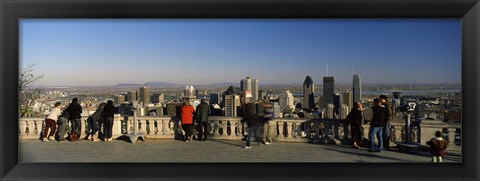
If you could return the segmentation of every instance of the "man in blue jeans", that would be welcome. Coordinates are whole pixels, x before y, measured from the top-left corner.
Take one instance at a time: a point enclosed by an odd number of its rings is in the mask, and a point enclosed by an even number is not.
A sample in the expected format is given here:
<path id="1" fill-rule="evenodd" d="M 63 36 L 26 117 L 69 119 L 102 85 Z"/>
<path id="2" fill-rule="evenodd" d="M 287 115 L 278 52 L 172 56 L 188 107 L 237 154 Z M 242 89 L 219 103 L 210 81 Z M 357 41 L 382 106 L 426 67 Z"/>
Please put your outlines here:
<path id="1" fill-rule="evenodd" d="M 82 130 L 81 122 L 81 118 L 82 108 L 80 104 L 79 105 L 78 100 L 75 96 L 75 98 L 73 98 L 71 103 L 69 105 L 64 111 L 66 111 L 70 113 L 71 122 L 72 126 L 72 132 L 70 133 L 76 132 L 78 137 L 81 137 L 81 128 Z"/>
<path id="2" fill-rule="evenodd" d="M 382 132 L 383 134 L 383 128 L 385 125 L 385 117 L 388 113 L 388 109 L 384 106 L 381 103 L 380 99 L 376 98 L 374 100 L 374 107 L 372 107 L 373 114 L 372 119 L 370 126 L 369 138 L 370 144 L 370 151 L 374 152 L 376 151 L 380 151 L 384 150 L 383 143 L 383 137 Z M 374 139 L 375 135 L 377 136 L 378 144 L 380 145 L 379 147 L 375 146 Z"/>
<path id="3" fill-rule="evenodd" d="M 388 150 L 389 148 L 390 150 L 390 141 L 391 131 L 390 133 L 391 125 L 392 111 L 392 107 L 390 102 L 388 102 L 387 97 L 386 95 L 380 95 L 380 101 L 383 106 L 385 106 L 388 111 L 387 113 L 388 113 L 385 117 L 385 124 L 383 128 L 383 147 Z"/>

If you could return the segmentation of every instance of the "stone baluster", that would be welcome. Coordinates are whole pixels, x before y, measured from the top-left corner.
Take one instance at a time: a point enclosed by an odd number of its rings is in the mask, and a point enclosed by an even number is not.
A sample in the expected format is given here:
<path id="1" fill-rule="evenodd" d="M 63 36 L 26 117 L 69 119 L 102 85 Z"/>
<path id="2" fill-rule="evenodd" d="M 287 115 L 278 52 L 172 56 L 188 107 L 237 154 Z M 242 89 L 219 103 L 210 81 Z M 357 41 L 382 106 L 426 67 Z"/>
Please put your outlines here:
<path id="1" fill-rule="evenodd" d="M 301 133 L 302 129 L 301 131 L 302 125 L 304 123 L 295 123 L 296 131 L 295 137 L 301 137 Z"/>
<path id="2" fill-rule="evenodd" d="M 401 136 L 401 126 L 395 125 L 397 126 L 394 126 L 395 131 L 394 138 L 395 136 L 395 141 L 399 141 L 403 140 L 401 138 L 402 134 Z"/>
<path id="3" fill-rule="evenodd" d="M 333 128 L 334 138 L 339 139 L 340 138 L 339 133 L 339 123 L 331 123 L 333 124 Z"/>
<path id="4" fill-rule="evenodd" d="M 213 123 L 214 130 L 213 128 L 214 135 L 219 135 L 219 126 L 220 128 L 219 124 L 220 124 L 218 120 L 213 121 L 214 125 Z"/>
<path id="5" fill-rule="evenodd" d="M 227 134 L 227 121 L 221 121 L 222 131 L 222 136 L 226 136 Z"/>
<path id="6" fill-rule="evenodd" d="M 161 129 L 159 126 L 159 130 L 161 130 L 162 135 L 169 135 L 170 133 L 169 124 L 170 120 L 162 120 L 161 123 L 162 127 L 161 125 Z"/>
<path id="7" fill-rule="evenodd" d="M 169 127 L 168 125 L 168 131 L 169 135 L 173 135 L 175 134 L 175 130 L 174 130 L 176 126 L 175 127 L 175 122 L 173 119 L 168 122 Z"/>
<path id="8" fill-rule="evenodd" d="M 323 139 L 328 139 L 329 137 L 329 130 L 331 126 L 330 127 L 330 123 L 324 123 L 323 132 L 323 137 L 322 135 Z"/>
<path id="9" fill-rule="evenodd" d="M 281 137 L 285 137 L 284 132 L 285 131 L 284 128 L 284 122 L 282 121 L 277 121 L 277 123 L 279 130 L 278 136 Z"/>
<path id="10" fill-rule="evenodd" d="M 448 130 L 448 134 L 449 140 L 446 140 L 453 145 L 454 145 L 453 143 L 455 139 L 455 130 L 457 129 L 453 128 L 447 128 Z"/>
<path id="11" fill-rule="evenodd" d="M 304 131 L 306 135 L 307 138 L 309 138 L 311 134 L 310 135 L 311 129 L 311 123 L 309 122 L 304 122 L 302 123 L 304 127 Z"/>
<path id="12" fill-rule="evenodd" d="M 155 123 L 155 134 L 159 135 L 163 135 L 163 119 L 159 119 L 161 120 L 156 120 Z"/>
<path id="13" fill-rule="evenodd" d="M 292 122 L 288 122 L 286 123 L 287 125 L 287 138 L 292 138 L 292 130 L 294 129 L 293 124 Z"/>
<path id="14" fill-rule="evenodd" d="M 27 121 L 21 121 L 20 119 L 19 124 L 19 128 L 18 132 L 19 130 L 18 134 L 21 136 L 23 136 L 27 135 L 26 133 L 27 123 L 28 125 Z"/>

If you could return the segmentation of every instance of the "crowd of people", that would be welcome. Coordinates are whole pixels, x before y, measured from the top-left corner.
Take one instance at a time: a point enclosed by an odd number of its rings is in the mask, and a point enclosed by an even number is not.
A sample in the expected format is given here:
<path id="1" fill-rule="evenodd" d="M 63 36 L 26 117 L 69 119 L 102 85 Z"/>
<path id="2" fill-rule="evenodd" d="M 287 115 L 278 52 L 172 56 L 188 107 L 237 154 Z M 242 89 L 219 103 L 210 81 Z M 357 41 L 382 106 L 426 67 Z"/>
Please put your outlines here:
<path id="1" fill-rule="evenodd" d="M 45 120 L 45 126 L 43 131 L 42 140 L 44 142 L 56 140 L 60 142 L 67 141 L 74 141 L 81 137 L 82 131 L 81 133 L 82 128 L 81 119 L 82 108 L 77 98 L 73 98 L 70 104 L 61 112 L 61 102 L 55 103 L 54 107 Z M 108 99 L 107 103 L 100 103 L 96 111 L 87 118 L 87 124 L 86 135 L 83 139 L 94 141 L 102 140 L 107 142 L 112 140 L 113 119 L 115 111 L 115 108 L 112 101 Z M 69 126 L 69 122 L 70 120 L 71 128 Z"/>
<path id="2" fill-rule="evenodd" d="M 68 140 L 73 141 L 77 138 L 81 138 L 81 118 L 82 108 L 78 102 L 78 98 L 73 98 L 68 107 L 61 111 L 61 103 L 56 103 L 54 107 L 45 120 L 45 125 L 42 141 L 57 140 L 61 142 Z M 390 135 L 392 111 L 392 107 L 385 95 L 381 95 L 373 100 L 375 104 L 371 108 L 373 115 L 370 120 L 370 129 L 368 134 L 369 148 L 370 152 L 379 152 L 390 149 Z M 197 141 L 206 141 L 208 132 L 208 118 L 211 114 L 210 106 L 206 103 L 205 99 L 201 99 L 201 103 L 194 109 L 189 101 L 185 101 L 180 110 L 180 117 L 183 133 L 183 141 L 188 142 L 193 141 L 194 129 L 198 132 Z M 88 117 L 87 124 L 86 135 L 84 139 L 94 141 L 102 140 L 107 142 L 112 140 L 113 117 L 115 112 L 115 108 L 112 101 L 108 99 L 107 103 L 100 103 L 96 111 Z M 265 134 L 260 134 L 260 128 L 273 118 L 271 110 L 266 106 L 263 113 L 257 113 L 255 107 L 255 103 L 246 103 L 243 108 L 243 117 L 242 122 L 246 123 L 248 127 L 248 135 L 243 139 L 247 142 L 244 148 L 250 149 L 253 140 L 261 142 L 263 144 L 267 145 L 272 143 L 272 139 Z M 363 113 L 364 109 L 361 102 L 355 102 L 346 119 L 350 125 L 351 133 L 352 147 L 359 150 L 364 139 L 364 118 Z M 449 142 L 442 139 L 442 135 L 440 131 L 426 144 L 430 145 L 430 150 L 433 156 L 432 160 L 435 162 L 442 162 L 442 156 L 446 155 L 445 150 Z M 375 144 L 374 138 L 376 137 L 378 145 Z M 71 130 L 68 126 L 69 120 L 71 124 Z"/>

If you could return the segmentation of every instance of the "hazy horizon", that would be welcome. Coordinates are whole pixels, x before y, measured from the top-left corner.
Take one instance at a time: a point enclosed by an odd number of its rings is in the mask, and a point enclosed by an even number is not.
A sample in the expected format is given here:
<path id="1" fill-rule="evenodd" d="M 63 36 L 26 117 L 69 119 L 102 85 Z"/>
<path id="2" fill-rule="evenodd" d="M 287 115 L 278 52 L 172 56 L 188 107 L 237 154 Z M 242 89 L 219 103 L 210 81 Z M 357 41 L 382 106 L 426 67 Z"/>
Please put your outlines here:
<path id="1" fill-rule="evenodd" d="M 229 82 L 238 83 L 248 75 L 259 80 L 260 85 L 302 84 L 307 74 L 311 76 L 316 85 L 322 85 L 328 63 L 328 76 L 334 76 L 337 84 L 351 84 L 353 71 L 361 77 L 363 84 L 461 84 L 461 19 L 274 19 L 246 19 L 218 20 L 213 19 L 99 20 L 82 20 L 20 19 L 20 66 L 24 67 L 28 64 L 36 64 L 34 73 L 46 75 L 37 83 L 46 86 L 105 86 L 125 83 L 140 84 L 147 82 L 166 82 L 181 85 L 194 84 L 208 84 Z"/>

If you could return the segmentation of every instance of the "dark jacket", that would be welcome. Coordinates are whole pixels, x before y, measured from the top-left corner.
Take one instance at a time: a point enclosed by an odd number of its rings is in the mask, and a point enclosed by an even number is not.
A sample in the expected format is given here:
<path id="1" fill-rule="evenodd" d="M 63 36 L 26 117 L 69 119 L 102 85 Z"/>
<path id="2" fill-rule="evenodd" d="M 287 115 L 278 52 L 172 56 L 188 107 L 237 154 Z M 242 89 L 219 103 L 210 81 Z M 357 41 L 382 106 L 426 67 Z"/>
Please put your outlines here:
<path id="1" fill-rule="evenodd" d="M 445 151 L 448 145 L 448 141 L 444 140 L 440 140 L 437 138 L 432 138 L 431 140 L 426 142 L 430 147 L 430 153 L 434 156 L 440 156 L 445 157 L 446 155 L 446 151 Z"/>
<path id="2" fill-rule="evenodd" d="M 387 108 L 383 106 L 374 106 L 373 108 L 372 106 L 373 115 L 371 123 L 372 128 L 373 127 L 383 127 L 385 124 L 386 119 L 385 119 L 388 114 L 388 108 Z"/>
<path id="3" fill-rule="evenodd" d="M 65 119 L 70 120 L 70 113 L 66 110 L 64 110 L 60 116 L 60 117 L 67 118 Z"/>
<path id="4" fill-rule="evenodd" d="M 346 118 L 346 121 L 350 124 L 356 126 L 362 125 L 363 124 L 362 113 L 364 113 L 356 108 L 352 108 L 352 109 L 349 113 Z"/>
<path id="5" fill-rule="evenodd" d="M 248 127 L 256 127 L 260 126 L 263 122 L 262 116 L 261 118 L 259 115 L 255 114 L 248 114 L 244 116 L 243 122 L 246 122 Z"/>
<path id="6" fill-rule="evenodd" d="M 103 108 L 99 108 L 89 117 L 92 119 L 96 122 L 99 122 L 101 117 L 102 117 L 103 112 Z"/>
<path id="7" fill-rule="evenodd" d="M 208 120 L 208 116 L 212 114 L 211 113 L 210 106 L 209 105 L 205 103 L 202 103 L 198 105 L 196 109 L 197 117 L 196 121 L 197 120 L 199 122 L 207 122 Z"/>
<path id="8" fill-rule="evenodd" d="M 114 105 L 110 104 L 108 104 L 104 106 L 103 110 L 104 118 L 112 118 L 114 117 L 115 109 Z"/>
<path id="9" fill-rule="evenodd" d="M 83 112 L 82 109 L 81 105 L 77 103 L 70 103 L 68 107 L 63 111 L 65 112 L 69 112 L 70 114 L 70 119 L 81 119 L 81 113 Z"/>
<path id="10" fill-rule="evenodd" d="M 393 116 L 391 103 L 387 102 L 383 104 L 381 104 L 385 106 L 385 107 L 388 111 L 386 116 L 385 117 L 385 122 L 390 122 L 392 118 L 392 116 Z"/>

